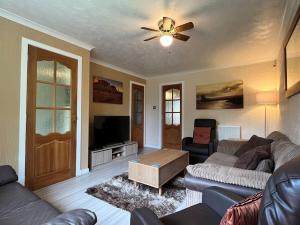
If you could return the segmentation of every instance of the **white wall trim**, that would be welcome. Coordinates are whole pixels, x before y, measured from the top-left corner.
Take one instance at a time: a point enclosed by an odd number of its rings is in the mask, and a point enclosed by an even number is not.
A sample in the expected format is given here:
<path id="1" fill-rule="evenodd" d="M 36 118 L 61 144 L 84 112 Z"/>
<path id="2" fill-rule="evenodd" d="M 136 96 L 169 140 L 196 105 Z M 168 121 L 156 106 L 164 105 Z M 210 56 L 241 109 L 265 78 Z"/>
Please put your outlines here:
<path id="1" fill-rule="evenodd" d="M 26 130 L 27 98 L 27 76 L 28 50 L 28 46 L 30 45 L 50 51 L 59 54 L 78 60 L 78 65 L 77 72 L 78 70 L 77 103 L 77 116 L 76 139 L 76 176 L 82 175 L 87 169 L 81 170 L 81 121 L 82 84 L 82 78 L 83 74 L 82 67 L 82 57 L 69 52 L 64 51 L 48 45 L 32 40 L 22 37 L 21 50 L 21 63 L 20 86 L 20 104 L 19 127 L 19 168 L 18 170 L 19 182 L 23 184 L 25 183 L 25 168 L 26 146 Z"/>
<path id="2" fill-rule="evenodd" d="M 90 51 L 95 48 L 93 46 L 70 36 L 57 31 L 53 29 L 40 24 L 15 14 L 6 10 L 0 8 L 0 16 L 12 21 L 20 24 L 33 29 L 62 40 L 88 50 Z"/>
<path id="3" fill-rule="evenodd" d="M 158 148 L 162 148 L 162 87 L 167 85 L 182 84 L 182 113 L 182 118 L 181 125 L 182 133 L 181 131 L 182 136 L 181 138 L 185 137 L 184 128 L 184 114 L 185 116 L 184 107 L 184 94 L 185 96 L 184 87 L 184 81 L 175 81 L 177 82 L 173 82 L 161 83 L 159 85 L 159 121 L 158 144 Z"/>
<path id="4" fill-rule="evenodd" d="M 131 119 L 132 114 L 131 116 L 132 110 L 132 85 L 135 84 L 141 86 L 145 87 L 144 88 L 144 116 L 143 120 L 144 124 L 144 129 L 143 133 L 144 145 L 145 147 L 146 139 L 146 85 L 141 83 L 130 80 L 130 84 L 129 99 L 129 109 L 130 125 L 130 141 L 131 139 L 131 123 L 132 117 Z"/>
<path id="5" fill-rule="evenodd" d="M 254 65 L 255 64 L 268 62 L 275 61 L 276 59 L 276 57 L 270 57 L 268 58 L 267 58 L 255 61 L 250 61 L 247 63 L 228 65 L 223 65 L 215 67 L 203 68 L 204 69 L 189 70 L 172 73 L 171 73 L 156 75 L 149 77 L 148 80 L 152 80 L 169 77 L 171 78 L 172 77 L 185 76 L 202 72 L 209 71 L 219 70 L 224 69 L 228 69 L 238 67 Z"/>
<path id="6" fill-rule="evenodd" d="M 128 74 L 129 75 L 142 79 L 147 80 L 148 78 L 140 74 L 138 74 L 132 71 L 124 69 L 120 67 L 110 64 L 94 58 L 91 58 L 90 61 L 98 65 L 100 65 L 117 71 Z"/>

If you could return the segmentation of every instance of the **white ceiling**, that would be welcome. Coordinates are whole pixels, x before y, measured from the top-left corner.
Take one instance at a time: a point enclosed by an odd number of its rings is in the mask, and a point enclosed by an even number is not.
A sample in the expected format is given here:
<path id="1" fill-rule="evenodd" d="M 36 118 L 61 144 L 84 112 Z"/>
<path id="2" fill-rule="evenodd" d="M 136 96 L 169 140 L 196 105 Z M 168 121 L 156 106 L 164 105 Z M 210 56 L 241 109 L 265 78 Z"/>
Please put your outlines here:
<path id="1" fill-rule="evenodd" d="M 92 50 L 92 57 L 105 63 L 148 77 L 199 70 L 210 68 L 249 64 L 256 62 L 275 59 L 279 46 L 278 42 L 285 5 L 287 0 L 154 0 L 40 0 L 0 0 L 0 8 L 65 34 L 92 45 L 96 48 Z M 157 21 L 165 15 L 175 19 L 177 25 L 191 21 L 195 24 L 195 29 L 183 33 L 191 36 L 190 40 L 186 42 L 175 40 L 170 48 L 161 47 L 158 38 L 148 42 L 142 40 L 150 36 L 154 33 L 141 30 L 141 26 L 157 28 Z"/>

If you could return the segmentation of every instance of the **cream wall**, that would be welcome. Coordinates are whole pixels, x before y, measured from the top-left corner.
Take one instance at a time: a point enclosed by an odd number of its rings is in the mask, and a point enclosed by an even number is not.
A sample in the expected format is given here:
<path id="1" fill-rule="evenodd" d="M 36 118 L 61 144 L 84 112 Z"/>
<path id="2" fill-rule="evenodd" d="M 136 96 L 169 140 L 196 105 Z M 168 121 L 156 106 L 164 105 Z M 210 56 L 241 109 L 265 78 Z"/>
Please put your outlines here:
<path id="1" fill-rule="evenodd" d="M 130 105 L 129 101 L 130 95 L 130 80 L 139 83 L 146 84 L 146 80 L 131 75 L 127 73 L 122 72 L 91 62 L 90 65 L 90 122 L 90 130 L 92 135 L 93 119 L 95 115 L 103 115 L 124 116 L 128 116 L 130 111 Z M 92 95 L 93 87 L 93 83 L 92 85 L 93 80 L 93 76 L 99 76 L 123 82 L 123 104 L 118 104 L 96 103 L 93 102 L 93 93 Z M 92 142 L 92 136 L 91 134 L 91 140 Z"/>
<path id="2" fill-rule="evenodd" d="M 262 63 L 231 68 L 210 70 L 195 73 L 187 75 L 168 77 L 161 77 L 147 80 L 146 109 L 147 114 L 146 121 L 147 126 L 146 135 L 146 145 L 159 147 L 161 140 L 161 136 L 159 132 L 159 109 L 154 110 L 152 106 L 162 107 L 159 105 L 160 91 L 160 84 L 184 81 L 183 98 L 183 122 L 184 126 L 183 131 L 183 136 L 192 136 L 193 128 L 193 122 L 195 118 L 213 118 L 217 120 L 219 124 L 226 125 L 240 125 L 242 128 L 242 138 L 248 138 L 255 134 L 264 136 L 264 107 L 256 105 L 255 93 L 259 91 L 275 90 L 277 88 L 276 69 L 273 65 L 274 62 L 266 62 Z M 196 110 L 196 85 L 208 84 L 231 81 L 234 80 L 244 80 L 244 109 L 203 110 Z M 270 106 L 268 109 L 268 132 L 272 131 L 277 129 L 277 114 L 278 110 L 276 106 Z"/>
<path id="3" fill-rule="evenodd" d="M 82 117 L 81 152 L 81 168 L 83 169 L 88 167 L 88 139 L 89 135 L 88 131 L 89 121 L 89 83 L 90 66 L 89 62 L 90 58 L 90 53 L 89 51 L 53 37 L 0 17 L 0 85 L 0 102 L 1 106 L 0 113 L 0 164 L 10 164 L 18 171 L 19 136 L 19 122 L 20 100 L 20 78 L 21 56 L 21 38 L 24 37 L 78 55 L 82 56 L 83 62 L 82 100 L 81 117 Z"/>
<path id="4" fill-rule="evenodd" d="M 279 118 L 280 130 L 289 136 L 292 141 L 297 144 L 300 144 L 300 93 L 288 99 L 285 96 L 285 74 L 284 70 L 285 70 L 283 61 L 284 51 L 283 46 L 284 42 L 282 41 L 281 44 L 281 49 L 278 58 L 278 64 L 277 71 L 279 82 L 280 100 L 279 109 L 280 113 Z M 281 36 L 282 36 L 282 40 L 286 37 L 289 28 L 295 15 L 296 11 L 300 5 L 300 0 L 289 0 L 286 11 L 286 15 L 285 19 L 283 23 L 283 28 Z"/>

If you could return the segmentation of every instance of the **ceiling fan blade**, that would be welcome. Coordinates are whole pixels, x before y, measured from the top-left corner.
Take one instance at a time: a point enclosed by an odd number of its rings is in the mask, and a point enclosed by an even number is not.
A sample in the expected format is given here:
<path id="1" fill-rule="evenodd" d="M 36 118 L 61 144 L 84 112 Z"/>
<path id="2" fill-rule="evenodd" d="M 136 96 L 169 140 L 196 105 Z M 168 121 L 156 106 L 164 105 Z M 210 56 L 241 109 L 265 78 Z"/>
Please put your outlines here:
<path id="1" fill-rule="evenodd" d="M 159 37 L 160 36 L 154 36 L 152 37 L 144 40 L 144 41 L 148 41 Z"/>
<path id="2" fill-rule="evenodd" d="M 182 41 L 186 41 L 189 40 L 190 36 L 185 35 L 178 33 L 174 34 L 173 37 L 177 39 Z"/>
<path id="3" fill-rule="evenodd" d="M 159 32 L 159 30 L 154 29 L 145 27 L 141 27 L 141 29 L 147 30 L 150 31 Z"/>
<path id="4" fill-rule="evenodd" d="M 193 27 L 194 29 L 194 24 L 192 22 L 188 22 L 188 23 L 183 24 L 176 27 L 175 28 L 175 32 L 180 32 L 192 29 Z"/>

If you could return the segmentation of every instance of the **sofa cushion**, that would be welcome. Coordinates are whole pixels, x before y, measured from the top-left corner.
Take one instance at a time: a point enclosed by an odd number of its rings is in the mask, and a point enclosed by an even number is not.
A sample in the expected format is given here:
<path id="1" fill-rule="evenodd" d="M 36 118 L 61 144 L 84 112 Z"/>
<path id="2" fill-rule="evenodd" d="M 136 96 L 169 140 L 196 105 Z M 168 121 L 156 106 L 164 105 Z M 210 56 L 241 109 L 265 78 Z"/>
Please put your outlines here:
<path id="1" fill-rule="evenodd" d="M 278 131 L 275 131 L 271 133 L 267 136 L 267 139 L 270 139 L 274 141 L 281 141 L 279 140 L 286 141 L 290 141 L 290 140 L 287 136 L 282 133 Z"/>
<path id="2" fill-rule="evenodd" d="M 272 153 L 275 166 L 274 170 L 276 170 L 281 166 L 287 162 L 295 158 L 300 155 L 300 146 L 293 143 L 292 142 L 283 140 L 280 140 L 273 143 L 272 144 Z"/>
<path id="3" fill-rule="evenodd" d="M 0 186 L 0 217 L 1 217 L 14 210 L 18 208 L 20 208 L 26 205 L 31 202 L 37 201 L 40 199 L 36 195 L 29 191 L 29 190 L 18 183 L 17 182 L 13 182 L 6 185 Z"/>
<path id="4" fill-rule="evenodd" d="M 238 157 L 234 155 L 230 155 L 225 153 L 219 152 L 215 152 L 204 162 L 206 163 L 210 163 L 222 165 L 227 166 L 233 166 L 237 160 L 238 158 Z"/>
<path id="5" fill-rule="evenodd" d="M 60 212 L 52 206 L 42 200 L 37 200 L 39 201 L 32 202 L 25 205 L 24 206 L 11 211 L 7 214 L 0 217 L 0 224 L 3 225 L 29 225 L 42 224 L 47 222 L 53 218 L 60 214 Z"/>
<path id="6" fill-rule="evenodd" d="M 18 177 L 15 171 L 11 166 L 7 165 L 2 165 L 4 166 L 0 166 L 0 185 L 4 185 L 9 183 L 14 182 L 18 180 Z"/>
<path id="7" fill-rule="evenodd" d="M 247 169 L 252 170 L 256 169 L 257 166 L 261 160 L 270 158 L 271 155 L 270 144 L 265 145 L 259 146 L 250 151 L 248 151 L 241 155 L 238 159 L 234 165 L 234 167 L 240 168 L 243 169 Z"/>
<path id="8" fill-rule="evenodd" d="M 185 150 L 189 151 L 191 153 L 199 154 L 208 155 L 209 153 L 209 149 L 207 144 L 200 144 L 190 143 L 192 144 L 187 144 L 184 149 Z"/>
<path id="9" fill-rule="evenodd" d="M 205 204 L 197 204 L 195 205 L 190 207 L 172 214 L 164 217 L 160 218 L 161 222 L 165 225 L 180 225 L 184 224 L 193 225 L 219 225 L 221 218 L 217 213 Z"/>
<path id="10" fill-rule="evenodd" d="M 235 154 L 237 157 L 241 157 L 240 156 L 248 151 L 250 151 L 256 147 L 264 145 L 271 144 L 273 141 L 274 140 L 262 138 L 255 135 L 253 135 L 249 140 L 249 141 L 245 143 L 245 144 L 241 146 Z"/>
<path id="11" fill-rule="evenodd" d="M 196 127 L 194 128 L 193 139 L 193 143 L 198 144 L 209 144 L 210 141 L 211 129 L 210 127 Z"/>
<path id="12" fill-rule="evenodd" d="M 268 173 L 272 173 L 274 169 L 274 161 L 271 159 L 265 159 L 261 161 L 260 161 L 255 170 L 258 171 L 260 171 Z"/>

